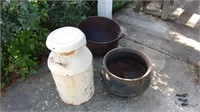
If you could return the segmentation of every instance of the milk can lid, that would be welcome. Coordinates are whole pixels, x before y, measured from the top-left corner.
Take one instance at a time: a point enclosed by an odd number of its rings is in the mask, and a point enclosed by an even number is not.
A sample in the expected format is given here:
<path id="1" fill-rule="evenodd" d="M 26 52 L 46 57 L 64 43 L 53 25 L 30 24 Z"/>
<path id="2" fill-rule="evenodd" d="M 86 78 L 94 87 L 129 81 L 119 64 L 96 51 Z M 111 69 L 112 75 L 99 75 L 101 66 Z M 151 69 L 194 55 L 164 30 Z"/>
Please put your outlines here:
<path id="1" fill-rule="evenodd" d="M 63 28 L 59 28 L 50 33 L 47 38 L 46 43 L 47 48 L 55 52 L 69 52 L 77 49 L 84 45 L 86 45 L 86 39 L 85 35 L 80 29 L 73 27 L 61 27 Z"/>

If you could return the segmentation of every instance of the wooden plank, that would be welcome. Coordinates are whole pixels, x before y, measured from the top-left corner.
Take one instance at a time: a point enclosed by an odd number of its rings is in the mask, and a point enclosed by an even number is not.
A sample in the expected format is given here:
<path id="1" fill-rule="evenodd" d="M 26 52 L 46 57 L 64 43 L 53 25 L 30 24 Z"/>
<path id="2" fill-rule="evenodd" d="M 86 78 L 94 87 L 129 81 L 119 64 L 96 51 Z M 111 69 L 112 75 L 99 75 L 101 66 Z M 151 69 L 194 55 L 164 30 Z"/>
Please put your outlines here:
<path id="1" fill-rule="evenodd" d="M 163 0 L 163 7 L 162 12 L 161 19 L 165 19 L 165 21 L 168 17 L 168 13 L 170 5 L 170 0 Z"/>
<path id="2" fill-rule="evenodd" d="M 151 15 L 161 17 L 162 13 L 163 12 L 149 10 L 145 10 L 144 12 Z M 167 18 L 167 20 L 171 20 L 174 21 L 178 18 L 177 17 L 172 15 L 168 15 Z"/>

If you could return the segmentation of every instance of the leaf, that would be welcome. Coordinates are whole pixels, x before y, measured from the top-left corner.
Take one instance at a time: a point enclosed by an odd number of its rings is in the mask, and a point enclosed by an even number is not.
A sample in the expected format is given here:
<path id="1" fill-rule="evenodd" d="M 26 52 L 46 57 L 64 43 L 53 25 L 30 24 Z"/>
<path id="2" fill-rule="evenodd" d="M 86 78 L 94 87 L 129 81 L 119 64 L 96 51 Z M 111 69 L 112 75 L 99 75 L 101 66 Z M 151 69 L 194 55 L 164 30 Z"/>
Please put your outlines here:
<path id="1" fill-rule="evenodd" d="M 37 71 L 33 69 L 30 71 L 30 75 L 36 74 L 37 72 Z"/>
<path id="2" fill-rule="evenodd" d="M 27 9 L 28 5 L 28 2 L 20 2 L 21 9 L 27 12 L 28 12 L 28 7 Z"/>
<path id="3" fill-rule="evenodd" d="M 22 18 L 18 18 L 18 20 L 22 26 L 22 27 L 25 31 L 27 26 L 26 23 L 26 19 Z"/>
<path id="4" fill-rule="evenodd" d="M 2 89 L 5 85 L 5 82 L 1 82 L 0 85 Z"/>
<path id="5" fill-rule="evenodd" d="M 11 79 L 8 75 L 5 79 L 6 82 L 10 82 L 11 80 Z"/>
<path id="6" fill-rule="evenodd" d="M 26 78 L 26 73 L 22 68 L 18 73 L 20 74 L 23 80 L 27 79 Z"/>
<path id="7" fill-rule="evenodd" d="M 31 51 L 34 51 L 35 45 L 36 44 L 32 43 L 30 45 Z"/>

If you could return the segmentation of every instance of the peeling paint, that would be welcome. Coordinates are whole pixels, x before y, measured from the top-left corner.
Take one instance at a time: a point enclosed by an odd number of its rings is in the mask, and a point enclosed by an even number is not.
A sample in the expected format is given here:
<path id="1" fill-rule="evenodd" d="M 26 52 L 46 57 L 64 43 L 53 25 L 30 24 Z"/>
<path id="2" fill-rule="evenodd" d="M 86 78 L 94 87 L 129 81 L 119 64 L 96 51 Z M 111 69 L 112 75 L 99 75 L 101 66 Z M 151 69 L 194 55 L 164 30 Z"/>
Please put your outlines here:
<path id="1" fill-rule="evenodd" d="M 88 101 L 92 96 L 94 93 L 94 84 L 93 80 L 94 76 L 93 77 L 92 63 L 85 71 L 79 74 L 72 76 L 64 76 L 58 75 L 54 73 L 52 73 L 57 89 L 59 93 L 59 95 L 64 102 L 70 105 L 79 105 L 84 102 Z"/>
<path id="2" fill-rule="evenodd" d="M 47 64 L 50 70 L 57 88 L 60 97 L 65 103 L 75 105 L 79 105 L 87 101 L 91 98 L 94 93 L 94 79 L 92 61 L 92 55 L 88 48 L 85 45 L 77 50 L 71 52 L 63 53 L 51 52 L 48 59 L 48 63 Z"/>
<path id="3" fill-rule="evenodd" d="M 49 60 L 52 61 L 55 59 L 52 57 L 50 57 Z"/>
<path id="4" fill-rule="evenodd" d="M 61 66 L 65 68 L 69 67 L 68 66 L 68 63 L 66 61 L 65 63 L 57 62 L 52 61 L 52 62 Z"/>
<path id="5" fill-rule="evenodd" d="M 49 57 L 49 62 L 54 63 L 61 66 L 65 68 L 67 68 L 69 64 L 67 63 L 69 62 L 66 62 L 62 63 L 64 62 L 59 62 L 55 61 L 53 57 Z"/>
<path id="6" fill-rule="evenodd" d="M 59 55 L 66 56 L 73 55 L 74 54 L 76 50 L 73 51 L 64 53 L 62 53 Z"/>

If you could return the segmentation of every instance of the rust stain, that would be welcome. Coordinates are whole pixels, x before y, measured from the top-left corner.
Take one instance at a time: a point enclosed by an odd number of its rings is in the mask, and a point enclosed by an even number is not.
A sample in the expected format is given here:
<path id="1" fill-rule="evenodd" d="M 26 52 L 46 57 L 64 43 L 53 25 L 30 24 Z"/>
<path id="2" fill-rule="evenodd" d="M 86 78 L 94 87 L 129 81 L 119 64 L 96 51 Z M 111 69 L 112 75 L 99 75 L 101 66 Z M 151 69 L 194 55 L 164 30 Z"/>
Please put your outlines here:
<path id="1" fill-rule="evenodd" d="M 74 83 L 76 83 L 74 79 L 75 78 L 71 76 L 69 77 L 68 78 L 69 84 L 71 89 L 74 89 L 76 84 Z"/>
<path id="2" fill-rule="evenodd" d="M 68 56 L 74 54 L 76 50 L 73 51 L 65 53 L 61 53 L 60 55 L 64 56 Z"/>
<path id="3" fill-rule="evenodd" d="M 62 67 L 67 68 L 69 64 L 67 62 L 63 63 L 59 62 L 55 62 L 53 57 L 51 57 L 48 59 L 52 62 L 62 66 Z"/>

